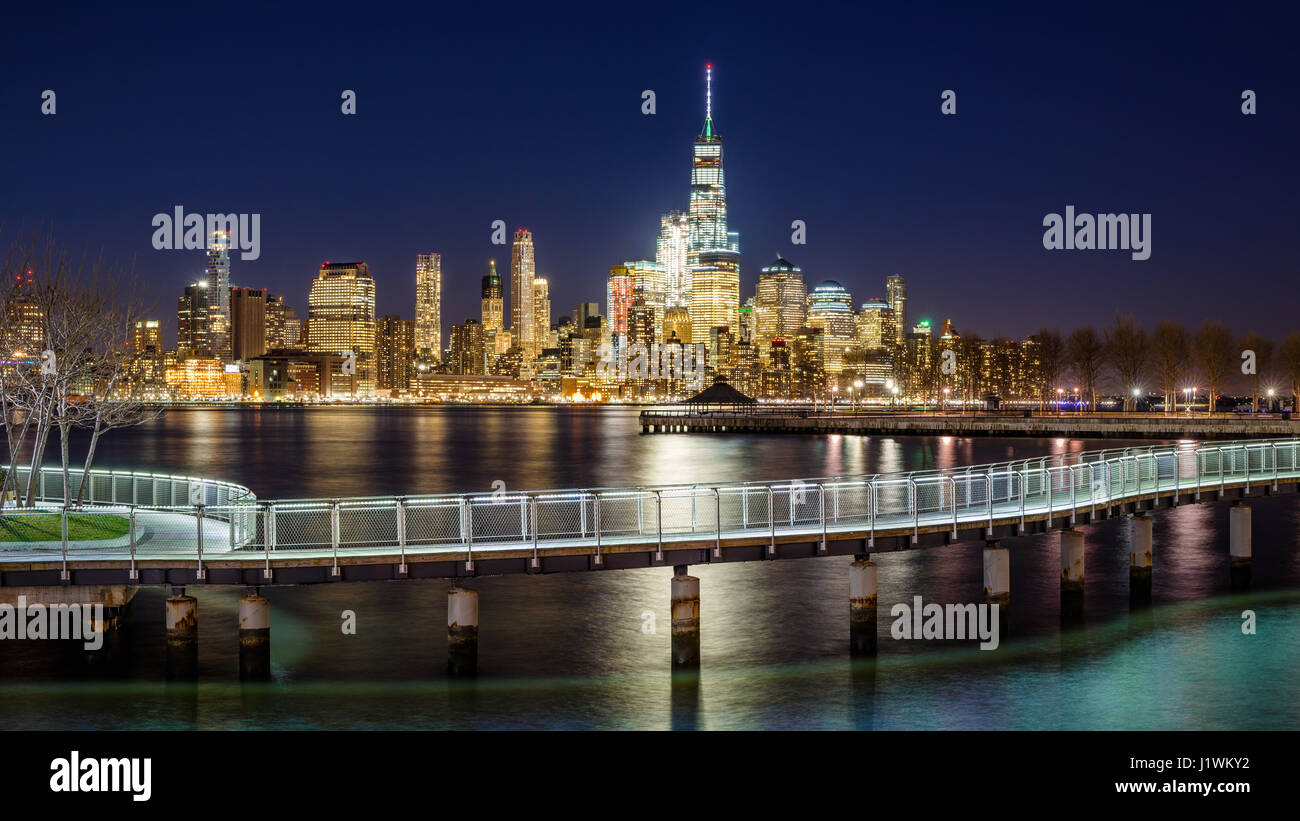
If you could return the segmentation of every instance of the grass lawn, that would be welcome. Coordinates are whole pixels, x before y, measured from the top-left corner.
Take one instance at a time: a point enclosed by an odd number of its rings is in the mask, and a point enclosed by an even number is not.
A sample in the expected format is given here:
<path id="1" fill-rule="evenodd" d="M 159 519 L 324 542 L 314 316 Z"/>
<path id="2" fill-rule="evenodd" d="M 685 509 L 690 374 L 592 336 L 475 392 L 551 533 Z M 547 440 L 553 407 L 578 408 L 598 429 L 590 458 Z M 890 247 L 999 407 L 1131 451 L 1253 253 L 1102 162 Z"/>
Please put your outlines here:
<path id="1" fill-rule="evenodd" d="M 20 514 L 16 515 L 0 515 L 0 543 L 57 542 L 61 540 L 60 514 Z M 129 520 L 124 516 L 101 514 L 73 514 L 68 516 L 69 541 L 107 540 L 125 535 L 129 529 Z"/>

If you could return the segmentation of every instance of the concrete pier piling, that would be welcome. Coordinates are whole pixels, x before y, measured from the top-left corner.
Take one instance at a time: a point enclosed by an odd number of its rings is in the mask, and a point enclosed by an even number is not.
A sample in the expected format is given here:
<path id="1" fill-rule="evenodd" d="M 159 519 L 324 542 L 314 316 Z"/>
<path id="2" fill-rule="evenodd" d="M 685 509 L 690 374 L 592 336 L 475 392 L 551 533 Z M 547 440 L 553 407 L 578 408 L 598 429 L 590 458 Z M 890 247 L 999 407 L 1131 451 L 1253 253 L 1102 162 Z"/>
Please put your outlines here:
<path id="1" fill-rule="evenodd" d="M 673 669 L 698 669 L 700 665 L 700 588 L 699 579 L 687 574 L 687 565 L 674 566 L 674 575 L 671 581 L 671 648 Z"/>
<path id="2" fill-rule="evenodd" d="M 167 679 L 175 681 L 192 680 L 197 678 L 197 641 L 198 637 L 197 602 L 195 598 L 185 595 L 183 589 L 173 589 L 173 595 L 165 601 L 165 620 L 167 651 L 166 656 Z"/>
<path id="3" fill-rule="evenodd" d="M 269 600 L 253 591 L 239 600 L 238 614 L 240 651 L 239 655 L 240 679 L 248 681 L 262 681 L 270 679 L 270 632 L 269 617 L 270 613 Z"/>
<path id="4" fill-rule="evenodd" d="M 1252 553 L 1251 509 L 1244 501 L 1235 501 L 1229 510 L 1230 562 L 1231 583 L 1234 589 L 1248 588 L 1251 580 Z"/>
<path id="5" fill-rule="evenodd" d="M 447 620 L 448 630 L 448 673 L 453 676 L 474 676 L 477 670 L 478 628 L 478 595 L 476 591 L 453 586 L 448 592 Z"/>
<path id="6" fill-rule="evenodd" d="M 1150 602 L 1152 578 L 1153 519 L 1145 514 L 1139 513 L 1130 517 L 1130 600 L 1132 604 L 1146 604 Z"/>
<path id="7" fill-rule="evenodd" d="M 877 565 L 869 560 L 869 554 L 856 554 L 849 570 L 850 588 L 850 648 L 852 657 L 873 656 L 877 651 Z"/>
<path id="8" fill-rule="evenodd" d="M 1010 567 L 1009 550 L 996 541 L 987 541 L 983 553 L 983 582 L 985 602 L 1008 605 L 1010 601 Z"/>
<path id="9" fill-rule="evenodd" d="M 1082 618 L 1085 586 L 1085 545 L 1084 534 L 1080 531 L 1072 528 L 1061 531 L 1060 538 L 1061 592 L 1061 618 L 1068 620 L 1077 620 Z"/>

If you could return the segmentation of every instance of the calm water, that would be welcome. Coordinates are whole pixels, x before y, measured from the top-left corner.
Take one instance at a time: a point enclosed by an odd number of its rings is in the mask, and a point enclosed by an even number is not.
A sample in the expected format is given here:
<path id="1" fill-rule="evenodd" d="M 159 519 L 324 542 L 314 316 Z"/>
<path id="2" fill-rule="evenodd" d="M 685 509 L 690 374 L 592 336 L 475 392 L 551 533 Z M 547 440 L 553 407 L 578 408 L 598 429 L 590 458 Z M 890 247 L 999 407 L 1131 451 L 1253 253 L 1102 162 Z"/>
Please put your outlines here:
<path id="1" fill-rule="evenodd" d="M 674 683 L 668 669 L 668 568 L 474 580 L 480 595 L 480 677 L 469 683 L 446 680 L 445 581 L 417 581 L 272 588 L 272 683 L 240 685 L 235 612 L 240 589 L 191 587 L 200 604 L 200 684 L 164 685 L 163 590 L 142 590 L 111 651 L 87 655 L 74 643 L 0 641 L 0 725 L 9 728 L 827 728 L 1025 729 L 1300 728 L 1300 555 L 1296 496 L 1254 500 L 1254 572 L 1251 592 L 1229 592 L 1226 505 L 1189 505 L 1155 515 L 1154 608 L 1129 613 L 1127 526 L 1121 518 L 1088 528 L 1086 626 L 1060 630 L 1056 537 L 1012 540 L 1012 635 L 993 653 L 964 642 L 896 642 L 889 637 L 889 607 L 919 594 L 936 603 L 981 600 L 981 544 L 875 555 L 880 568 L 880 649 L 877 661 L 850 665 L 847 655 L 848 557 L 696 567 L 702 586 L 702 672 L 697 682 Z M 111 433 L 101 444 L 97 465 L 199 474 L 246 483 L 262 498 L 492 490 L 497 479 L 512 489 L 768 479 L 952 466 L 1124 443 L 1072 440 L 671 435 L 640 436 L 634 409 L 323 409 L 267 411 L 174 411 L 149 426 Z M 356 612 L 358 635 L 341 634 L 341 611 Z M 1242 635 L 1242 610 L 1257 613 L 1258 634 Z M 641 631 L 647 610 L 657 617 L 656 634 Z"/>

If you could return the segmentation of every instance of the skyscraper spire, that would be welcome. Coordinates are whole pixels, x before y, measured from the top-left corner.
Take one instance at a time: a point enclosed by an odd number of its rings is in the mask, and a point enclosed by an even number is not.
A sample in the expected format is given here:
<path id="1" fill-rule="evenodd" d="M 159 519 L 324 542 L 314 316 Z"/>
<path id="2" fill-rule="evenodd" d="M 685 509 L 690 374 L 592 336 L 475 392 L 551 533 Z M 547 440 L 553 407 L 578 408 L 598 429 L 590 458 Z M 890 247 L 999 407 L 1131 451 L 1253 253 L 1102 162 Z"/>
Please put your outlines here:
<path id="1" fill-rule="evenodd" d="M 706 119 L 704 131 L 704 135 L 707 139 L 712 137 L 711 104 L 711 64 L 706 64 Z"/>

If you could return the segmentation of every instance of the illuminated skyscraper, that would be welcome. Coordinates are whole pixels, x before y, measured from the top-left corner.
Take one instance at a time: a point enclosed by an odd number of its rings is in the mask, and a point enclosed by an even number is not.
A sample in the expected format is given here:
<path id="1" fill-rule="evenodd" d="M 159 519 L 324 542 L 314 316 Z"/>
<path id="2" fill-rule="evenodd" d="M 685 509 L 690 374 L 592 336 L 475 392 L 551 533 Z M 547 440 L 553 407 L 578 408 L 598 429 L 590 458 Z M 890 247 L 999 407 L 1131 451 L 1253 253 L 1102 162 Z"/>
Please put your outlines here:
<path id="1" fill-rule="evenodd" d="M 186 286 L 178 301 L 177 313 L 178 331 L 177 347 L 179 352 L 191 354 L 200 351 L 209 351 L 208 326 L 209 299 L 207 294 L 208 284 L 205 280 Z"/>
<path id="2" fill-rule="evenodd" d="M 495 267 L 495 261 L 489 260 L 489 273 L 481 279 L 481 322 L 484 332 L 489 334 L 504 330 L 504 313 L 503 304 L 504 290 L 502 280 Z"/>
<path id="3" fill-rule="evenodd" d="M 779 256 L 772 264 L 761 269 L 754 300 L 756 343 L 761 354 L 767 353 L 773 340 L 777 338 L 789 339 L 805 324 L 807 307 L 806 303 L 807 293 L 801 269 Z"/>
<path id="4" fill-rule="evenodd" d="M 693 266 L 699 263 L 699 254 L 704 251 L 728 248 L 726 201 L 721 139 L 714 131 L 711 115 L 711 65 L 706 67 L 706 117 L 703 130 L 694 142 L 688 220 L 688 237 L 687 264 Z M 698 323 L 698 318 L 693 317 L 693 322 Z"/>
<path id="5" fill-rule="evenodd" d="M 362 262 L 328 263 L 322 265 L 312 284 L 309 296 L 307 347 L 309 352 L 336 354 L 352 351 L 356 356 L 356 376 L 354 391 L 355 395 L 372 395 L 375 387 L 374 360 L 376 335 L 375 328 L 375 283 L 369 272 L 368 265 Z"/>
<path id="6" fill-rule="evenodd" d="M 611 266 L 607 287 L 607 306 L 610 332 L 615 350 L 621 350 L 628 343 L 630 312 L 634 295 L 634 279 L 633 274 L 626 264 Z"/>
<path id="7" fill-rule="evenodd" d="M 690 314 L 694 337 L 691 342 L 708 344 L 712 328 L 726 326 L 734 336 L 738 336 L 738 319 L 740 288 L 739 254 L 727 249 L 713 249 L 699 252 L 698 264 L 692 267 L 692 297 Z"/>
<path id="8" fill-rule="evenodd" d="M 687 214 L 681 211 L 674 211 L 661 216 L 661 228 L 656 247 L 656 262 L 663 268 L 664 284 L 664 308 L 679 307 L 690 309 L 691 276 L 687 261 L 687 252 L 689 236 L 689 226 Z"/>
<path id="9" fill-rule="evenodd" d="M 857 340 L 864 347 L 870 349 L 889 348 L 895 346 L 897 321 L 896 314 L 886 301 L 874 296 L 861 305 L 857 320 Z"/>
<path id="10" fill-rule="evenodd" d="M 214 357 L 226 363 L 232 359 L 231 333 L 229 231 L 218 230 L 213 232 L 209 240 L 207 278 L 208 313 L 207 320 L 208 344 Z"/>
<path id="11" fill-rule="evenodd" d="M 808 298 L 807 325 L 823 329 L 824 334 L 825 368 L 828 375 L 838 375 L 842 369 L 846 349 L 853 344 L 856 330 L 851 294 L 841 285 L 833 280 L 827 280 L 816 287 Z"/>
<path id="12" fill-rule="evenodd" d="M 390 391 L 390 396 L 395 396 L 409 389 L 414 376 L 415 356 L 417 349 L 416 336 L 417 332 L 416 323 L 411 320 L 402 319 L 399 315 L 387 315 L 376 320 L 375 360 L 376 384 L 377 389 Z"/>
<path id="13" fill-rule="evenodd" d="M 633 279 L 633 299 L 642 299 L 643 306 L 649 313 L 649 320 L 653 329 L 657 330 L 661 327 L 666 306 L 665 270 L 661 263 L 647 260 L 637 260 L 624 262 Z"/>
<path id="14" fill-rule="evenodd" d="M 549 284 L 547 279 L 542 277 L 534 277 L 533 284 L 534 343 L 539 354 L 543 348 L 550 347 L 551 325 L 551 309 L 549 295 Z"/>
<path id="15" fill-rule="evenodd" d="M 892 275 L 887 278 L 886 285 L 886 301 L 894 313 L 895 327 L 895 341 L 900 344 L 904 342 L 907 334 L 906 298 L 906 285 L 902 275 Z"/>
<path id="16" fill-rule="evenodd" d="M 17 273 L 8 291 L 1 295 L 5 308 L 4 327 L 0 329 L 0 345 L 5 349 L 0 354 L 21 352 L 24 357 L 37 357 L 45 347 L 45 312 L 36 296 L 31 269 L 24 273 Z"/>
<path id="17" fill-rule="evenodd" d="M 536 269 L 532 234 L 526 228 L 515 231 L 512 249 L 511 271 L 512 279 L 510 296 L 511 302 L 511 330 L 514 341 L 527 359 L 535 356 L 535 319 L 533 303 Z"/>
<path id="18" fill-rule="evenodd" d="M 440 316 L 441 294 L 441 255 L 437 253 L 417 254 L 416 274 L 415 329 L 415 346 L 417 350 L 436 359 L 441 359 L 441 327 Z"/>
<path id="19" fill-rule="evenodd" d="M 695 140 L 693 151 L 688 222 L 687 264 L 689 269 L 691 296 L 689 309 L 695 343 L 708 343 L 713 328 L 725 326 L 735 335 L 737 331 L 740 280 L 738 238 L 727 230 L 726 198 L 721 139 L 714 130 L 711 114 L 711 65 L 706 67 L 706 116 L 703 131 Z"/>

